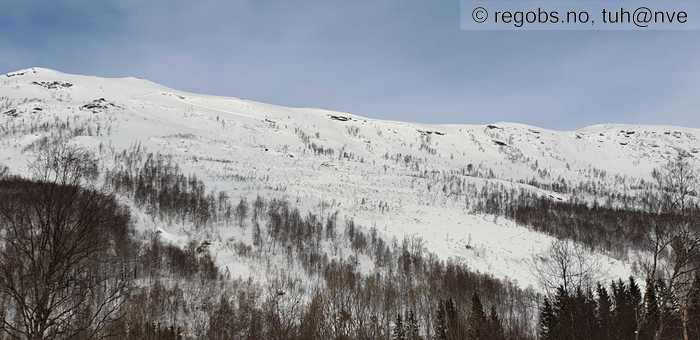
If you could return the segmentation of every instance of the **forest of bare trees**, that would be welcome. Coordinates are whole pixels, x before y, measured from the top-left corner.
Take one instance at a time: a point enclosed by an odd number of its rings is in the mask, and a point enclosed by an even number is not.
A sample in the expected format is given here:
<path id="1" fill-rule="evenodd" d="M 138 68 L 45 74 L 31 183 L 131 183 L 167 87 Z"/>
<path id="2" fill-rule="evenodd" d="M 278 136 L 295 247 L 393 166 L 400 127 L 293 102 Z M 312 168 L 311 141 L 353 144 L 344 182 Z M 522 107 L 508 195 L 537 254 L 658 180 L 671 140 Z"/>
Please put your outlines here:
<path id="1" fill-rule="evenodd" d="M 3 323 L 2 338 L 37 339 L 97 339 L 117 336 L 129 339 L 403 339 L 458 338 L 470 331 L 474 338 L 490 338 L 491 334 L 517 339 L 534 337 L 535 293 L 522 291 L 513 284 L 470 271 L 465 264 L 446 262 L 425 251 L 419 239 L 386 242 L 375 230 L 368 230 L 350 221 L 339 221 L 337 212 L 326 216 L 302 214 L 287 201 L 257 197 L 250 205 L 244 197 L 234 204 L 225 194 L 208 192 L 200 180 L 193 176 L 184 176 L 174 163 L 161 156 L 134 151 L 122 154 L 121 167 L 100 174 L 92 154 L 57 144 L 52 149 L 39 153 L 31 164 L 32 178 L 4 175 L 1 183 L 2 267 L 4 278 L 0 287 Z M 207 250 L 208 243 L 192 241 L 184 248 L 161 240 L 158 233 L 134 233 L 127 208 L 118 203 L 115 194 L 131 198 L 138 208 L 166 223 L 188 224 L 200 228 L 251 228 L 253 245 L 237 244 L 237 254 L 260 260 L 275 254 L 285 254 L 289 262 L 323 283 L 312 287 L 282 272 L 269 278 L 267 284 L 232 277 L 236 274 L 218 268 Z M 333 250 L 345 245 L 352 251 L 347 257 L 338 257 Z M 369 259 L 373 265 L 370 271 L 360 268 L 359 258 Z"/>
<path id="2" fill-rule="evenodd" d="M 656 188 L 645 193 L 647 206 L 633 209 L 592 206 L 583 203 L 555 202 L 529 195 L 500 196 L 485 190 L 479 208 L 508 216 L 519 222 L 556 236 L 561 240 L 552 245 L 548 264 L 537 268 L 546 295 L 471 270 L 466 263 L 440 259 L 425 249 L 420 239 L 386 240 L 376 231 L 339 218 L 338 212 L 325 214 L 303 213 L 287 200 L 260 197 L 231 199 L 226 193 L 209 191 L 198 177 L 184 174 L 170 157 L 149 153 L 137 146 L 116 155 L 113 168 L 103 171 L 91 153 L 57 143 L 30 162 L 31 177 L 23 178 L 0 172 L 0 308 L 2 320 L 0 339 L 96 339 L 116 337 L 127 339 L 369 339 L 423 340 L 538 339 L 694 339 L 700 336 L 700 246 L 696 173 L 682 157 L 653 172 Z M 231 246 L 237 257 L 260 263 L 277 256 L 284 257 L 289 270 L 301 270 L 305 279 L 284 271 L 267 273 L 264 281 L 242 278 L 227 268 L 219 268 L 208 249 L 210 242 L 191 240 L 185 247 L 163 240 L 157 230 L 136 232 L 123 198 L 130 200 L 136 208 L 162 223 L 186 226 L 215 236 L 217 228 L 237 228 L 251 235 L 252 243 L 236 242 Z M 610 246 L 644 251 L 638 266 L 642 285 L 633 278 L 598 284 L 595 262 L 585 256 L 587 248 L 605 249 Z M 342 257 L 338 249 L 348 249 Z"/>

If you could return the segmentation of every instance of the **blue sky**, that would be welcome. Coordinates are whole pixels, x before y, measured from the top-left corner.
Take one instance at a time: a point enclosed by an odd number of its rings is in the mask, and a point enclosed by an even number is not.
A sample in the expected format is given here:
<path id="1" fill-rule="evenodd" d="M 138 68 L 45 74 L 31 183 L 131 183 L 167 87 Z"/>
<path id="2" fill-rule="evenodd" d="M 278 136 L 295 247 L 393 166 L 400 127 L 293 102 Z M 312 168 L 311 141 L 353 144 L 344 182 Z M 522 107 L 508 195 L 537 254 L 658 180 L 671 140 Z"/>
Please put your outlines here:
<path id="1" fill-rule="evenodd" d="M 700 127 L 700 31 L 670 32 L 558 31 L 498 32 L 460 31 L 459 0 L 328 0 L 272 1 L 264 0 L 196 1 L 158 0 L 69 0 L 63 1 L 3 0 L 0 24 L 0 73 L 37 65 L 66 72 L 107 76 L 138 76 L 181 90 L 239 97 L 289 106 L 321 107 L 385 119 L 439 123 L 478 123 L 512 121 L 559 129 L 572 129 L 599 123 L 667 124 Z"/>

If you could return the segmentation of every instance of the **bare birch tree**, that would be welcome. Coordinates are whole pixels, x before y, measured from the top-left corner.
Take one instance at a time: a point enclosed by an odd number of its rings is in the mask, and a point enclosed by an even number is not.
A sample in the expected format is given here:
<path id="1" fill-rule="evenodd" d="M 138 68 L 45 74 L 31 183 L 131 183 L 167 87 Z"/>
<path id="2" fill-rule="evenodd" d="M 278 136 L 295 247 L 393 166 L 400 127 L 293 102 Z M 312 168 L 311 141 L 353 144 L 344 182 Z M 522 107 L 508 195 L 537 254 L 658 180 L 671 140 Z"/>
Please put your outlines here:
<path id="1" fill-rule="evenodd" d="M 563 287 L 566 291 L 571 292 L 579 287 L 592 287 L 600 275 L 600 267 L 594 255 L 589 252 L 581 245 L 569 240 L 555 240 L 547 251 L 542 254 L 537 255 L 533 260 L 534 264 L 534 271 L 541 285 L 547 293 L 555 291 L 559 287 Z"/>
<path id="2" fill-rule="evenodd" d="M 61 147 L 41 155 L 30 167 L 35 171 L 36 182 L 17 178 L 3 180 L 0 186 L 0 301 L 4 302 L 0 317 L 0 332 L 17 339 L 95 339 L 107 336 L 109 323 L 118 318 L 121 305 L 125 302 L 130 286 L 127 258 L 128 213 L 118 206 L 114 198 L 94 190 L 83 188 L 77 185 L 94 175 L 95 164 L 90 162 L 90 154 Z"/>

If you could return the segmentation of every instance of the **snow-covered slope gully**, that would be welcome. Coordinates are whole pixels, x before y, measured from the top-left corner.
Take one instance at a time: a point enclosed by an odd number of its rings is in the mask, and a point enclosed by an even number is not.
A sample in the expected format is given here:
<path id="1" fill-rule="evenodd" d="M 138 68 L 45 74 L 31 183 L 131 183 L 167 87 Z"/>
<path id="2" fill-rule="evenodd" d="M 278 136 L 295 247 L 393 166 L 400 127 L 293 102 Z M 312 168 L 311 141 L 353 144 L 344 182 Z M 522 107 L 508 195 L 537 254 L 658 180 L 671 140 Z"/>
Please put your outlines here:
<path id="1" fill-rule="evenodd" d="M 545 250 L 554 239 L 503 218 L 477 213 L 470 209 L 469 198 L 443 179 L 448 175 L 460 183 L 478 187 L 489 183 L 526 190 L 558 200 L 569 200 L 568 194 L 554 192 L 525 182 L 553 183 L 564 180 L 572 185 L 591 182 L 617 192 L 633 192 L 637 180 L 648 179 L 651 171 L 679 153 L 697 155 L 700 151 L 700 129 L 665 126 L 599 125 L 572 131 L 555 131 L 520 124 L 500 123 L 485 125 L 432 125 L 378 120 L 347 113 L 305 108 L 289 108 L 245 100 L 186 93 L 134 78 L 109 79 L 65 74 L 46 69 L 34 68 L 0 75 L 0 163 L 22 175 L 31 156 L 26 148 L 43 137 L 65 130 L 72 142 L 96 150 L 118 152 L 139 143 L 149 150 L 172 155 L 185 171 L 195 173 L 213 189 L 227 191 L 232 197 L 260 195 L 287 199 L 305 209 L 337 210 L 365 226 L 374 226 L 388 238 L 415 235 L 424 239 L 426 248 L 443 258 L 457 258 L 477 270 L 517 281 L 523 287 L 536 284 L 531 268 L 537 254 Z M 629 262 L 599 254 L 595 255 L 613 277 L 625 276 L 631 272 Z M 244 276 L 250 274 L 230 256 L 226 247 L 212 247 L 219 262 Z M 184 232 L 164 227 L 164 232 L 176 241 Z M 697 156 L 691 160 L 698 166 Z"/>

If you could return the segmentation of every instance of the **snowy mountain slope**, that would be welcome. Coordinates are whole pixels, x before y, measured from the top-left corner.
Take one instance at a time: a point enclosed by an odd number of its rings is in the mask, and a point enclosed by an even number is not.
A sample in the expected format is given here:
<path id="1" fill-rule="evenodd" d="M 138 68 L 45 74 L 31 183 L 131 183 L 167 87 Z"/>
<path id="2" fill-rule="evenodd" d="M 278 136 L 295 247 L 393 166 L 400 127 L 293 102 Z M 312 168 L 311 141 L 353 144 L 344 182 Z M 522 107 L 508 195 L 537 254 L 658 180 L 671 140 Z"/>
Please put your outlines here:
<path id="1" fill-rule="evenodd" d="M 284 197 L 303 208 L 328 214 L 336 210 L 365 226 L 374 226 L 388 237 L 421 236 L 427 248 L 441 257 L 461 259 L 477 270 L 517 280 L 523 287 L 536 284 L 531 268 L 537 254 L 545 250 L 554 238 L 502 219 L 474 212 L 462 187 L 492 185 L 521 189 L 558 200 L 568 200 L 570 193 L 550 191 L 524 182 L 554 183 L 563 179 L 573 185 L 592 181 L 613 191 L 628 192 L 654 169 L 679 153 L 700 154 L 700 129 L 663 126 L 599 125 L 573 131 L 554 131 L 520 124 L 500 123 L 485 125 L 432 125 L 377 120 L 346 113 L 315 109 L 283 107 L 234 98 L 223 98 L 176 91 L 148 81 L 132 78 L 109 79 L 65 74 L 39 67 L 0 75 L 0 164 L 7 164 L 15 174 L 24 172 L 33 147 L 45 136 L 60 134 L 78 144 L 96 150 L 108 164 L 112 155 L 139 143 L 150 150 L 172 155 L 183 168 L 203 178 L 212 189 L 228 191 L 232 197 L 250 196 Z M 630 274 L 629 264 L 598 253 L 612 278 Z M 220 262 L 231 268 L 240 268 L 223 242 L 212 245 Z M 183 236 L 183 230 L 163 230 L 175 240 Z M 691 160 L 698 166 L 698 156 Z"/>

